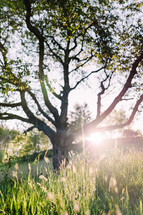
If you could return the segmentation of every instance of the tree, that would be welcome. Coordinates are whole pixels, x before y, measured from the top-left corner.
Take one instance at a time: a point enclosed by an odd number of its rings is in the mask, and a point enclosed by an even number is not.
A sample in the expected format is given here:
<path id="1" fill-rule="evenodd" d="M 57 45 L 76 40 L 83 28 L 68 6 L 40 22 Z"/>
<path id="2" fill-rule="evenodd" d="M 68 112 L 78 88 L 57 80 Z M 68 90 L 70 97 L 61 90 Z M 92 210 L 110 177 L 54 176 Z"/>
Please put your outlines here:
<path id="1" fill-rule="evenodd" d="M 46 150 L 49 148 L 50 144 L 50 143 L 47 136 L 42 133 L 44 132 L 40 132 L 35 129 L 31 131 L 26 135 L 23 133 L 17 130 L 12 129 L 12 130 L 9 129 L 3 126 L 0 126 L 0 148 L 3 152 L 3 154 L 18 156 L 21 156 L 31 154 L 37 152 L 37 153 L 43 151 L 41 150 Z"/>
<path id="2" fill-rule="evenodd" d="M 81 128 L 81 130 L 83 126 L 90 122 L 92 118 L 91 119 L 91 114 L 88 107 L 88 104 L 84 103 L 83 105 L 79 105 L 78 103 L 74 106 L 74 110 L 70 112 L 68 119 L 69 117 L 69 129 L 72 131 L 74 131 Z"/>
<path id="3" fill-rule="evenodd" d="M 37 154 L 44 150 L 48 150 L 50 145 L 50 144 L 49 140 L 47 136 L 42 133 L 44 132 L 39 132 L 35 129 L 31 131 L 26 135 L 22 133 L 20 133 L 11 141 L 12 145 L 12 149 L 11 150 L 13 155 L 20 156 L 18 157 L 29 155 L 34 153 L 38 153 Z M 19 149 L 18 151 L 16 150 L 17 148 Z"/>
<path id="4" fill-rule="evenodd" d="M 104 127 L 103 129 L 114 129 L 123 127 L 129 124 L 133 119 L 143 99 L 141 78 L 142 74 L 141 70 L 143 55 L 142 47 L 143 41 L 141 20 L 140 16 L 142 4 L 135 1 L 129 1 L 75 0 L 60 1 L 54 0 L 18 0 L 2 0 L 0 7 L 1 24 L 0 31 L 0 50 L 1 54 L 0 67 L 0 91 L 1 95 L 0 106 L 0 120 L 7 120 L 17 119 L 32 126 L 28 130 L 36 128 L 40 131 L 43 131 L 49 138 L 53 146 L 53 165 L 55 169 L 58 169 L 68 154 L 72 147 L 72 143 L 77 136 L 81 134 L 81 129 L 69 132 L 67 120 L 69 100 L 69 95 L 73 90 L 77 90 L 78 86 L 93 75 L 100 82 L 94 81 L 97 88 L 97 115 L 95 119 L 83 127 L 85 135 L 96 129 L 102 129 L 99 125 L 114 109 L 117 104 L 130 96 L 136 91 L 136 96 L 134 96 L 134 106 L 128 120 L 123 124 Z M 103 109 L 103 99 L 114 87 L 116 81 L 119 85 L 113 100 L 109 103 L 107 107 Z M 12 47 L 16 52 L 14 55 L 11 51 Z M 132 24 L 132 17 L 136 21 Z M 121 83 L 116 79 L 120 78 Z M 92 65 L 94 69 L 89 66 Z"/>

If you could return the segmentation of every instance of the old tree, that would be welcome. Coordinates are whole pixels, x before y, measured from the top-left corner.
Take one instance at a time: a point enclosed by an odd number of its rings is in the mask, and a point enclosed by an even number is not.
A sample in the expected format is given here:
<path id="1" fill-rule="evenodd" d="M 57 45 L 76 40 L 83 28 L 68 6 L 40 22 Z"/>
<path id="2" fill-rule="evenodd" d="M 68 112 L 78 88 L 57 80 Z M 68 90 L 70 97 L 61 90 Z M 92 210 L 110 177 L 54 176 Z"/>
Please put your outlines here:
<path id="1" fill-rule="evenodd" d="M 98 129 L 103 120 L 109 115 L 119 102 L 124 100 L 132 102 L 129 119 L 121 125 L 112 125 L 107 128 L 113 129 L 120 128 L 129 124 L 133 119 L 143 99 L 142 89 L 143 85 L 141 68 L 143 64 L 143 35 L 141 22 L 142 14 L 142 3 L 139 1 L 126 1 L 82 0 L 21 0 L 2 0 L 0 7 L 0 114 L 0 120 L 9 120 L 16 119 L 29 124 L 29 129 L 36 128 L 46 134 L 49 138 L 53 146 L 53 165 L 55 169 L 58 169 L 65 158 L 67 158 L 68 151 L 72 149 L 72 143 L 77 136 L 80 135 L 81 129 L 70 130 L 68 124 L 68 115 L 69 95 L 74 91 L 84 82 L 90 80 L 90 77 L 95 80 L 93 88 L 97 93 L 97 99 L 96 118 L 83 127 L 84 133 L 87 134 L 93 130 Z M 115 88 L 114 98 L 109 100 L 104 107 L 102 99 L 107 98 Z"/>

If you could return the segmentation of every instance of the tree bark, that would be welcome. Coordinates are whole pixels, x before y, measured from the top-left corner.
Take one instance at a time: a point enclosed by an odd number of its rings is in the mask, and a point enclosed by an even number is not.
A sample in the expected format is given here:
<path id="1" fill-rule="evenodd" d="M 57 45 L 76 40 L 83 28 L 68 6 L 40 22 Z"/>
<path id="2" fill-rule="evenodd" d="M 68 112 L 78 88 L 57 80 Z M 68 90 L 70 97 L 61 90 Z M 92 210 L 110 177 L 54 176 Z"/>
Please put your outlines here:
<path id="1" fill-rule="evenodd" d="M 65 134 L 57 133 L 54 137 L 53 141 L 52 139 L 53 151 L 53 166 L 54 170 L 58 170 L 63 166 L 65 166 L 68 162 L 68 150 L 66 142 Z"/>

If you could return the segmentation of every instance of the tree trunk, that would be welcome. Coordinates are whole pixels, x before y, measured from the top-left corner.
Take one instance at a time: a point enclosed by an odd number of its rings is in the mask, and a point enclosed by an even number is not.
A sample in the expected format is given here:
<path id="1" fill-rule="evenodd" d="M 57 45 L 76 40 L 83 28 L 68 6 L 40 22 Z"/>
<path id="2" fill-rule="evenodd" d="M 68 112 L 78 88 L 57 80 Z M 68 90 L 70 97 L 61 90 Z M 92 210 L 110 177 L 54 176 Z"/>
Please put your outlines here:
<path id="1" fill-rule="evenodd" d="M 63 166 L 65 166 L 68 162 L 68 150 L 67 148 L 65 139 L 63 135 L 61 135 L 57 134 L 54 138 L 53 143 L 52 141 L 53 147 L 53 166 L 54 170 L 58 170 Z"/>

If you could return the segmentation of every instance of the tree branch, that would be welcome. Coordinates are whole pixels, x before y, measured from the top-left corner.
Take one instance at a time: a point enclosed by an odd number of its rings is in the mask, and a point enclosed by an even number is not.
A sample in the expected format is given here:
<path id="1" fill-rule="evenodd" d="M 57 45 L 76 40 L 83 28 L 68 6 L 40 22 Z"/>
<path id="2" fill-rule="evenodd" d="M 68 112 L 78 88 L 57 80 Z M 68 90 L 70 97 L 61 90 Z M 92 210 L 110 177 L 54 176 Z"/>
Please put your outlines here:
<path id="1" fill-rule="evenodd" d="M 26 22 L 27 26 L 30 31 L 30 32 L 34 33 L 34 34 L 39 40 L 43 39 L 42 40 L 44 39 L 42 34 L 41 33 L 38 29 L 39 28 L 37 28 L 31 24 L 31 23 L 30 19 L 32 15 L 31 12 L 31 1 L 29 0 L 24 0 L 24 2 L 27 14 L 26 12 Z"/>
<path id="2" fill-rule="evenodd" d="M 104 72 L 106 76 L 104 80 L 103 81 L 102 80 L 100 84 L 101 90 L 97 95 L 98 99 L 97 100 L 97 117 L 95 118 L 98 118 L 100 116 L 101 112 L 101 97 L 110 86 L 111 79 L 113 74 L 113 73 L 112 71 L 111 75 L 108 75 L 105 70 Z M 104 85 L 104 82 L 106 82 L 109 78 L 109 82 L 106 88 Z"/>
<path id="3" fill-rule="evenodd" d="M 26 134 L 30 131 L 34 129 L 35 127 L 36 126 L 32 126 L 30 127 L 25 131 L 22 133 Z"/>
<path id="4" fill-rule="evenodd" d="M 19 106 L 23 105 L 22 104 L 21 102 L 17 103 L 0 103 L 0 107 L 9 107 L 13 108 Z"/>
<path id="5" fill-rule="evenodd" d="M 48 96 L 44 81 L 44 73 L 43 69 L 44 53 L 44 38 L 42 33 L 36 27 L 32 25 L 30 19 L 32 15 L 31 12 L 31 2 L 28 0 L 24 0 L 24 2 L 26 9 L 26 21 L 27 27 L 30 31 L 31 32 L 36 36 L 39 41 L 39 77 L 42 91 L 45 103 L 45 104 L 53 115 L 56 120 L 58 121 L 59 117 L 58 111 L 51 103 Z"/>
<path id="6" fill-rule="evenodd" d="M 131 86 L 131 83 L 134 77 L 137 73 L 137 71 L 136 70 L 139 64 L 143 59 L 143 51 L 140 56 L 139 55 L 133 64 L 128 77 L 123 88 L 122 89 L 119 93 L 118 95 L 111 104 L 106 110 L 104 113 L 103 113 L 97 118 L 83 127 L 84 133 L 86 135 L 91 134 L 89 133 L 93 132 L 98 129 L 102 129 L 97 127 L 111 112 L 119 102 L 120 102 L 127 91 Z M 143 94 L 137 102 L 131 115 L 129 119 L 126 123 L 123 124 L 123 126 L 130 124 L 134 117 L 136 112 L 137 112 L 138 108 L 138 107 L 143 100 Z M 79 129 L 75 131 L 68 135 L 68 137 L 71 142 L 79 135 L 81 135 L 81 129 Z M 119 128 L 117 127 L 117 125 L 115 129 Z"/>
<path id="7" fill-rule="evenodd" d="M 130 87 L 131 87 L 131 83 L 134 77 L 137 73 L 137 71 L 136 70 L 140 62 L 142 61 L 143 57 L 143 51 L 139 57 L 137 57 L 137 58 L 134 63 L 133 62 L 132 68 L 126 81 L 126 83 L 125 83 L 123 88 L 118 95 L 111 104 L 106 110 L 103 114 L 99 115 L 101 116 L 97 118 L 87 125 L 85 126 L 85 130 L 87 131 L 91 131 L 90 130 L 97 127 L 97 125 L 99 125 L 112 111 L 115 107 L 122 99 L 122 98 Z"/>
<path id="8" fill-rule="evenodd" d="M 50 91 L 54 96 L 60 100 L 61 100 L 61 96 L 56 93 L 51 86 L 48 81 L 48 80 L 47 76 L 45 79 L 47 87 L 48 87 Z"/>
<path id="9" fill-rule="evenodd" d="M 100 71 L 106 67 L 102 67 L 99 69 L 91 72 L 86 76 L 82 78 L 82 79 L 78 81 L 74 87 L 70 88 L 70 90 L 73 90 L 83 81 L 93 74 L 94 74 Z"/>
<path id="10" fill-rule="evenodd" d="M 60 45 L 61 44 L 56 41 L 58 40 L 55 40 L 54 36 L 47 35 L 47 39 L 49 37 L 50 38 L 54 41 L 52 42 L 55 43 L 59 48 L 61 50 L 65 51 L 65 49 Z"/>
<path id="11" fill-rule="evenodd" d="M 126 126 L 130 125 L 130 124 L 133 120 L 135 116 L 135 115 L 138 110 L 139 105 L 143 102 L 143 93 L 137 101 L 129 118 L 126 122 L 122 124 L 116 125 L 107 126 L 99 128 L 96 128 L 97 131 L 107 130 L 111 130 L 120 129 Z"/>
<path id="12" fill-rule="evenodd" d="M 55 125 L 55 121 L 50 117 L 49 118 L 48 114 L 43 111 L 35 95 L 33 95 L 35 94 L 31 92 L 30 89 L 25 90 L 27 91 L 34 101 L 37 106 L 39 111 L 43 114 L 44 118 L 45 116 L 47 120 L 48 119 L 53 125 Z"/>
<path id="13" fill-rule="evenodd" d="M 43 131 L 51 140 L 54 137 L 55 133 L 55 131 L 44 123 L 44 122 L 37 118 L 31 111 L 28 107 L 25 99 L 25 91 L 21 91 L 20 94 L 21 96 L 22 106 L 25 113 L 28 117 L 28 119 L 29 117 L 28 122 L 32 124 L 37 128 L 38 128 L 39 131 Z"/>
<path id="14" fill-rule="evenodd" d="M 52 55 L 49 56 L 54 56 L 63 66 L 64 64 L 64 63 L 61 57 L 55 52 L 53 50 L 47 42 L 46 40 L 45 42 L 48 47 L 48 48 L 52 54 Z"/>
<path id="15" fill-rule="evenodd" d="M 9 113 L 0 113 L 0 119 L 3 120 L 8 120 L 17 119 L 22 121 L 25 122 L 29 123 L 29 119 L 25 118 L 22 117 L 15 114 Z"/>

